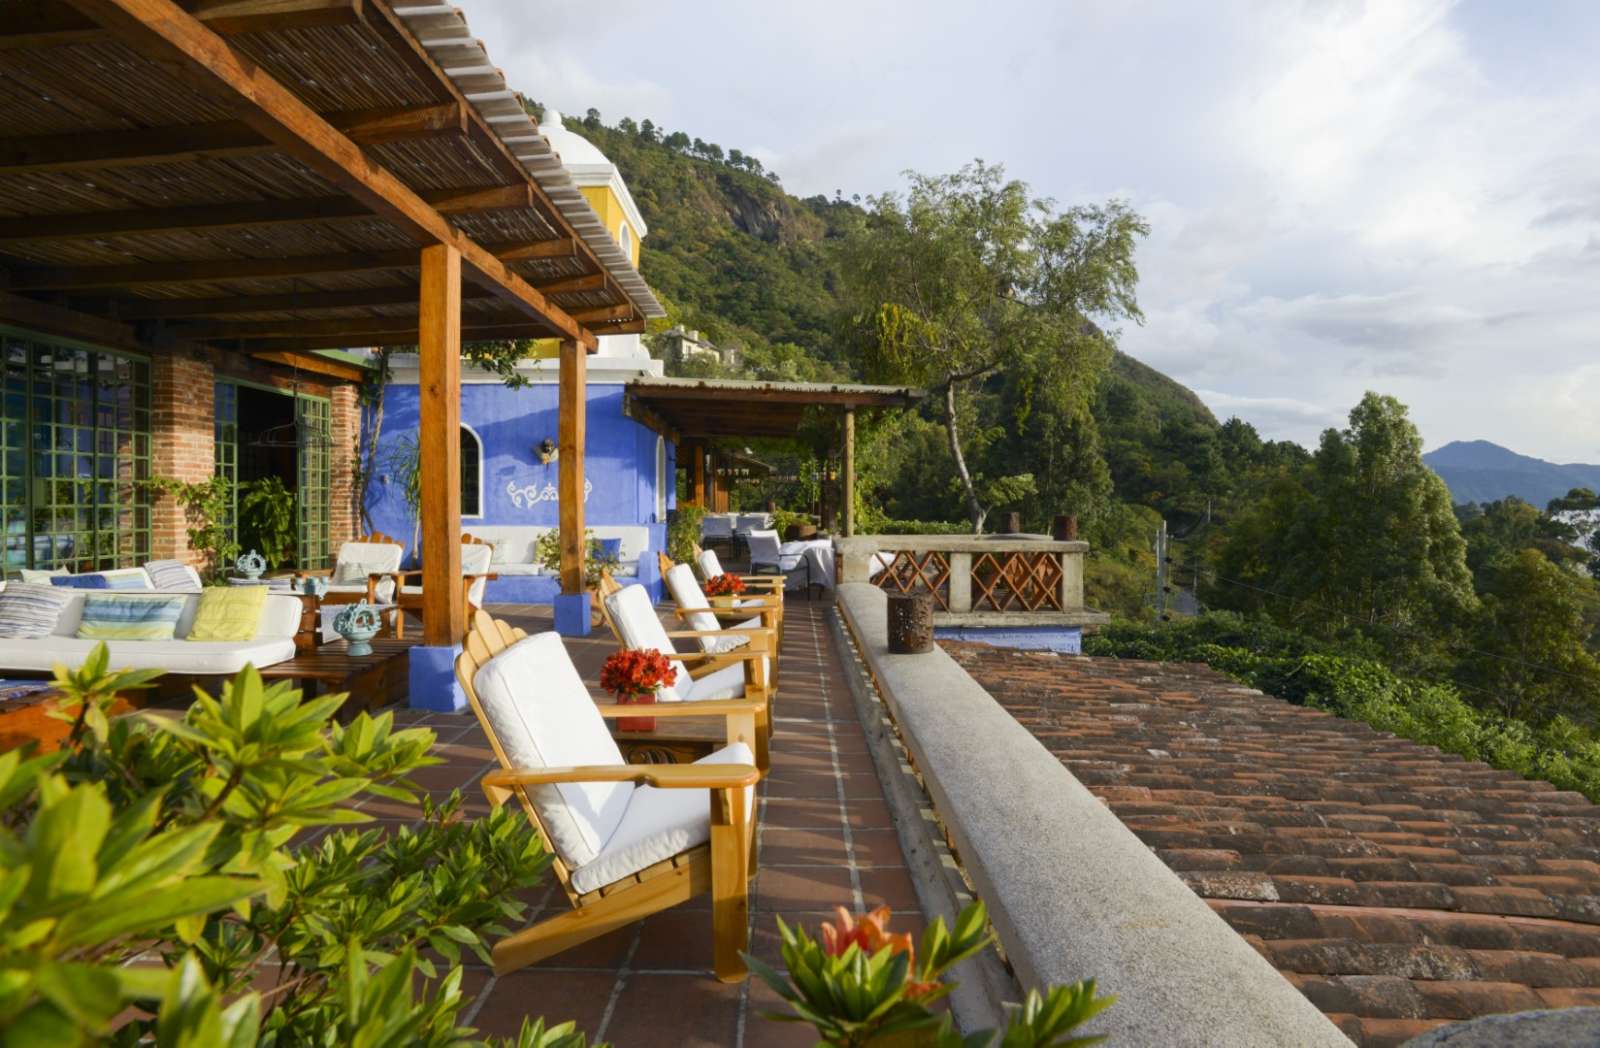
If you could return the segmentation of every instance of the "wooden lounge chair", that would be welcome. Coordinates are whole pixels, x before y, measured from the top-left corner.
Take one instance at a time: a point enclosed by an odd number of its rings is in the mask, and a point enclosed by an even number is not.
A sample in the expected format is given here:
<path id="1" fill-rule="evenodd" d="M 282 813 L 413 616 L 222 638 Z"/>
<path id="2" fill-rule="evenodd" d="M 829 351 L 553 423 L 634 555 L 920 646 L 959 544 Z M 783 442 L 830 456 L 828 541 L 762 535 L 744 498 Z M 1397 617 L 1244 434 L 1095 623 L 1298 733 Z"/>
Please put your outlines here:
<path id="1" fill-rule="evenodd" d="M 498 577 L 491 569 L 494 548 L 492 544 L 468 534 L 462 534 L 461 568 L 466 620 L 470 623 L 475 612 L 482 607 L 487 581 Z M 422 574 L 420 568 L 394 572 L 399 612 L 396 616 L 395 633 L 397 637 L 404 637 L 405 610 L 411 609 L 420 612 L 423 606 L 423 588 L 420 582 Z"/>
<path id="2" fill-rule="evenodd" d="M 688 565 L 674 564 L 663 556 L 663 579 L 674 603 L 676 616 L 696 632 L 705 633 L 728 629 L 743 631 L 763 628 L 769 631 L 769 650 L 775 654 L 769 669 L 772 689 L 778 688 L 778 666 L 775 655 L 781 650 L 783 608 L 781 599 L 743 596 L 707 596 Z M 718 654 L 746 644 L 744 637 L 701 636 L 699 640 L 700 650 Z"/>
<path id="3" fill-rule="evenodd" d="M 557 633 L 528 635 L 479 611 L 455 665 L 456 675 L 502 768 L 481 779 L 491 805 L 519 802 L 555 857 L 552 868 L 573 909 L 540 921 L 496 943 L 492 949 L 494 972 L 501 976 L 709 891 L 715 975 L 724 982 L 742 981 L 747 972 L 740 955 L 747 942 L 748 880 L 755 872 L 754 790 L 761 774 L 751 761 L 759 702 L 745 699 L 655 707 L 653 716 L 719 716 L 727 723 L 727 746 L 694 764 L 626 765 L 603 719 L 639 715 L 639 706 L 593 703 Z"/>
<path id="4" fill-rule="evenodd" d="M 323 577 L 329 579 L 329 585 L 321 600 L 323 604 L 344 604 L 365 600 L 370 604 L 390 603 L 394 596 L 395 585 L 394 576 L 399 571 L 404 552 L 403 544 L 386 534 L 374 532 L 357 540 L 340 544 L 333 568 L 305 569 L 296 572 L 293 577 L 295 588 L 299 590 L 306 577 Z"/>
<path id="5" fill-rule="evenodd" d="M 748 591 L 754 594 L 770 595 L 781 601 L 784 594 L 784 578 L 780 576 L 746 574 L 742 577 Z M 725 573 L 715 550 L 701 548 L 697 544 L 695 548 L 695 567 L 702 581 L 706 581 Z M 661 574 L 665 575 L 666 567 L 663 566 Z"/>
<path id="6" fill-rule="evenodd" d="M 771 704 L 776 691 L 771 681 L 772 634 L 766 628 L 666 631 L 642 585 L 622 587 L 606 572 L 598 588 L 602 617 L 623 650 L 655 649 L 670 657 L 679 674 L 676 686 L 663 690 L 655 707 L 680 702 L 693 705 L 732 698 L 761 700 L 755 751 L 758 768 L 768 769 L 768 741 L 772 733 Z M 674 647 L 674 639 L 698 641 L 706 637 L 745 641 L 732 650 L 683 652 Z"/>

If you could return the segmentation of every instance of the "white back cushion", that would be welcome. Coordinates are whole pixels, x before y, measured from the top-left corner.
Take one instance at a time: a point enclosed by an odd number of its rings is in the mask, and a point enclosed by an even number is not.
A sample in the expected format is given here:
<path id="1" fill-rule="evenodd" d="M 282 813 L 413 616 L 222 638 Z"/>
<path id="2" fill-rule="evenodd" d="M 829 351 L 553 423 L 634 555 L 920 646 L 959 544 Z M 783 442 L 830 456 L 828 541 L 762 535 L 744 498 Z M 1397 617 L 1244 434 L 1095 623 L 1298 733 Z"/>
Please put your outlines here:
<path id="1" fill-rule="evenodd" d="M 730 538 L 733 533 L 733 519 L 727 516 L 717 515 L 707 515 L 702 522 L 702 535 L 707 538 Z"/>
<path id="2" fill-rule="evenodd" d="M 780 540 L 776 531 L 768 530 L 752 530 L 747 538 L 752 563 L 777 564 L 780 560 Z"/>
<path id="3" fill-rule="evenodd" d="M 709 610 L 709 603 L 688 565 L 677 564 L 666 574 L 666 581 L 670 592 L 678 607 L 689 614 L 687 620 L 694 631 L 712 631 L 721 629 L 721 625 L 715 614 Z M 711 638 L 699 638 L 701 648 L 708 651 L 713 650 L 706 642 Z"/>
<path id="4" fill-rule="evenodd" d="M 399 570 L 403 556 L 403 546 L 393 543 L 357 542 L 344 542 L 340 547 L 337 556 L 337 564 L 360 564 L 368 566 L 370 570 L 382 572 L 391 572 Z"/>
<path id="5" fill-rule="evenodd" d="M 537 540 L 543 533 L 553 530 L 546 526 L 520 525 L 483 525 L 475 523 L 470 530 L 474 537 L 493 543 L 502 551 L 497 562 L 511 564 L 528 564 L 534 562 L 534 548 Z"/>
<path id="6" fill-rule="evenodd" d="M 650 602 L 647 591 L 640 585 L 634 583 L 605 598 L 608 611 L 627 649 L 632 650 L 654 649 L 670 657 L 676 654 L 673 644 Z M 662 688 L 658 694 L 659 701 L 681 701 L 680 688 L 686 691 L 690 680 L 687 670 L 681 662 L 673 658 L 672 664 L 678 675 L 678 685 Z"/>
<path id="7" fill-rule="evenodd" d="M 513 644 L 479 669 L 473 681 L 484 715 L 513 767 L 541 768 L 566 766 L 623 764 L 622 757 L 569 657 L 558 634 L 551 632 L 530 636 Z M 634 788 L 631 783 L 565 783 L 530 788 L 530 798 L 557 854 L 572 869 L 595 859 L 621 820 Z"/>
<path id="8" fill-rule="evenodd" d="M 461 563 L 463 575 L 482 575 L 492 572 L 493 546 L 480 543 L 464 543 L 462 546 Z M 467 594 L 468 600 L 475 606 L 482 606 L 487 580 L 479 577 L 472 584 Z"/>
<path id="9" fill-rule="evenodd" d="M 714 550 L 708 548 L 701 550 L 697 560 L 703 578 L 708 580 L 724 573 L 717 555 Z"/>

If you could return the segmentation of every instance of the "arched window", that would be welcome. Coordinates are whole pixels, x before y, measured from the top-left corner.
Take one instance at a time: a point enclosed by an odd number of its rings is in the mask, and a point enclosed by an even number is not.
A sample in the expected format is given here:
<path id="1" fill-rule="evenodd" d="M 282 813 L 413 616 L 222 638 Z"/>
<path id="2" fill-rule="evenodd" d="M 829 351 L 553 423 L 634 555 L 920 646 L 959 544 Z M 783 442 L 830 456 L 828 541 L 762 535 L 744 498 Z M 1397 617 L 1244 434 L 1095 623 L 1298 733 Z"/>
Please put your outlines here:
<path id="1" fill-rule="evenodd" d="M 480 517 L 482 513 L 482 445 L 480 439 L 469 427 L 462 425 L 460 429 L 460 497 L 461 513 L 463 517 Z"/>

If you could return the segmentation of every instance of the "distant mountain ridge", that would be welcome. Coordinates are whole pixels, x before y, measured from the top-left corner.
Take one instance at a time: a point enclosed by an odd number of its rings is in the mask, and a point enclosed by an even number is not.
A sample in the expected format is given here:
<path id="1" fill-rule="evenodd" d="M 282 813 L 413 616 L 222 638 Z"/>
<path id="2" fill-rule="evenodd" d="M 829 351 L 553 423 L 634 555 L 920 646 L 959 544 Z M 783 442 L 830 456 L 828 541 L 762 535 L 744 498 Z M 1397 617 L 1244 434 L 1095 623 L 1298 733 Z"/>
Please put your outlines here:
<path id="1" fill-rule="evenodd" d="M 1443 478 L 1456 503 L 1484 503 L 1514 496 L 1542 509 L 1551 499 L 1564 495 L 1574 487 L 1584 487 L 1600 491 L 1600 465 L 1575 463 L 1560 464 L 1520 454 L 1488 441 L 1477 440 L 1452 442 L 1424 455 L 1423 461 Z"/>

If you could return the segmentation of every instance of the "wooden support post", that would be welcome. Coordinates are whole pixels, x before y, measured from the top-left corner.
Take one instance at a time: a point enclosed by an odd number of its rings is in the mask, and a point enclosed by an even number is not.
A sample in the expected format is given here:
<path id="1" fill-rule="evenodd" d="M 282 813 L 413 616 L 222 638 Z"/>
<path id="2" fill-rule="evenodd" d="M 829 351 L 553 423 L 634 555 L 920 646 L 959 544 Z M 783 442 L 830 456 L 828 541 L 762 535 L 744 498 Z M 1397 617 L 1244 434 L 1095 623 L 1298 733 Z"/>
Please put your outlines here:
<path id="1" fill-rule="evenodd" d="M 693 503 L 709 511 L 710 507 L 707 503 L 706 495 L 705 452 L 704 447 L 698 444 L 693 446 Z"/>
<path id="2" fill-rule="evenodd" d="M 460 643 L 465 631 L 464 600 L 461 586 L 460 497 L 460 368 L 461 255 L 454 247 L 434 244 L 421 250 L 421 284 L 419 304 L 419 420 L 422 558 L 424 641 L 430 646 L 450 646 Z"/>
<path id="3" fill-rule="evenodd" d="M 559 352 L 559 484 L 560 571 L 562 594 L 578 595 L 585 591 L 584 572 L 585 541 L 584 464 L 586 421 L 586 354 L 583 346 L 575 340 L 562 340 Z"/>
<path id="4" fill-rule="evenodd" d="M 843 534 L 847 537 L 855 535 L 855 484 L 856 480 L 855 467 L 855 410 L 847 407 L 843 420 L 843 452 L 842 475 L 843 492 L 842 501 Z"/>

